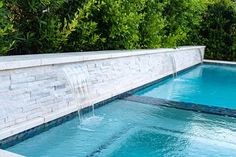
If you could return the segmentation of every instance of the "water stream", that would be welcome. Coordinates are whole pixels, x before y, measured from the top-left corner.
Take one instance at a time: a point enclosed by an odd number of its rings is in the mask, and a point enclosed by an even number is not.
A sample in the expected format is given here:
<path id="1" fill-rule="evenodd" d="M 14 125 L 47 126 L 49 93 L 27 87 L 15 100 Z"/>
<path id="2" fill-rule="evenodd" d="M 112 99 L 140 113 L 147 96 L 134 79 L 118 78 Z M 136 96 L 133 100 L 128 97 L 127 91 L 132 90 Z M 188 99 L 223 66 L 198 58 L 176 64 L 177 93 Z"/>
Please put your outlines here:
<path id="1" fill-rule="evenodd" d="M 101 122 L 103 118 L 95 115 L 94 106 L 94 104 L 91 104 L 92 108 L 92 115 L 88 117 L 89 116 L 83 116 L 81 112 L 82 106 L 81 104 L 85 101 L 90 99 L 91 98 L 91 94 L 89 88 L 88 82 L 89 74 L 86 68 L 86 67 L 80 65 L 72 66 L 67 66 L 63 68 L 63 70 L 67 79 L 68 82 L 72 90 L 73 95 L 77 105 L 79 106 L 78 113 L 80 124 L 79 128 L 82 130 L 90 131 L 94 131 L 93 130 L 89 128 L 100 123 Z"/>
<path id="2" fill-rule="evenodd" d="M 171 62 L 173 73 L 173 77 L 176 77 L 177 75 L 176 61 L 174 56 L 170 54 L 169 57 Z"/>
<path id="3" fill-rule="evenodd" d="M 0 119 L 3 119 L 4 123 L 5 123 L 7 119 L 7 114 L 8 116 L 6 109 L 7 105 L 6 107 L 3 103 L 0 107 Z"/>
<path id="4" fill-rule="evenodd" d="M 203 57 L 202 54 L 201 49 L 198 49 L 200 60 L 202 65 L 203 61 Z"/>

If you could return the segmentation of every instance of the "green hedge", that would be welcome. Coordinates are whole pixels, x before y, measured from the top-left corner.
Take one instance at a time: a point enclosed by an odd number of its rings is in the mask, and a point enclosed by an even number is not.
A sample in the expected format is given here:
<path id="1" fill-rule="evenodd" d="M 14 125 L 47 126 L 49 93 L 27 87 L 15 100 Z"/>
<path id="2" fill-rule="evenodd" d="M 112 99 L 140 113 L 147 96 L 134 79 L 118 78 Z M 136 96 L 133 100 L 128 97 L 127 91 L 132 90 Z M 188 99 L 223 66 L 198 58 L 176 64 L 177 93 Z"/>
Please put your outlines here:
<path id="1" fill-rule="evenodd" d="M 201 40 L 197 42 L 202 44 L 207 45 L 206 53 L 206 57 L 211 59 L 228 60 L 232 60 L 236 61 L 236 3 L 229 0 L 216 0 L 215 4 L 209 5 L 207 10 L 204 14 L 203 16 L 203 20 L 200 26 L 199 33 L 200 39 Z"/>
<path id="2" fill-rule="evenodd" d="M 14 28 L 10 13 L 6 8 L 5 3 L 1 0 L 0 1 L 0 17 L 1 15 L 0 22 L 0 54 L 5 55 L 9 53 L 9 52 L 13 47 L 15 43 L 16 38 L 15 38 L 16 33 L 17 33 Z"/>
<path id="3" fill-rule="evenodd" d="M 118 49 L 132 49 L 147 48 L 174 47 L 187 44 L 196 45 L 207 45 L 206 57 L 214 59 L 236 60 L 235 52 L 236 50 L 235 25 L 236 15 L 235 2 L 228 0 L 131 0 L 0 0 L 0 13 L 1 17 L 0 22 L 0 55 L 6 55 L 44 53 L 97 50 Z"/>

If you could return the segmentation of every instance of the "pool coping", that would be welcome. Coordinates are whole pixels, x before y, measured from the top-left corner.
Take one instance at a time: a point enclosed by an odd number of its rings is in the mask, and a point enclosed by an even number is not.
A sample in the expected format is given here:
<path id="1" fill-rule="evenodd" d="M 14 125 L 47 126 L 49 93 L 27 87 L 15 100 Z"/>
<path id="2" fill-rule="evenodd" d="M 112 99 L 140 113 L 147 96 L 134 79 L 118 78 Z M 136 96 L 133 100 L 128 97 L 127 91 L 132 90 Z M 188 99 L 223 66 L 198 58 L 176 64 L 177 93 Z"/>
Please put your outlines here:
<path id="1" fill-rule="evenodd" d="M 236 62 L 232 61 L 226 61 L 218 60 L 214 60 L 204 59 L 203 62 L 205 63 L 212 64 L 225 65 L 233 65 L 234 66 L 235 65 L 236 67 Z"/>
<path id="2" fill-rule="evenodd" d="M 106 59 L 119 58 L 137 56 L 155 54 L 166 53 L 170 53 L 178 51 L 184 51 L 200 49 L 205 48 L 205 46 L 181 46 L 183 47 L 171 48 L 147 49 L 125 50 L 111 50 L 97 51 L 81 52 L 83 53 L 77 52 L 58 53 L 50 54 L 36 54 L 32 55 L 10 56 L 6 56 L 0 57 L 0 71 L 7 70 L 17 69 L 22 68 L 26 68 L 42 66 L 61 64 L 80 62 L 90 61 L 95 60 L 101 60 Z"/>
<path id="3" fill-rule="evenodd" d="M 24 157 L 24 156 L 17 154 L 7 151 L 0 149 L 0 157 Z"/>

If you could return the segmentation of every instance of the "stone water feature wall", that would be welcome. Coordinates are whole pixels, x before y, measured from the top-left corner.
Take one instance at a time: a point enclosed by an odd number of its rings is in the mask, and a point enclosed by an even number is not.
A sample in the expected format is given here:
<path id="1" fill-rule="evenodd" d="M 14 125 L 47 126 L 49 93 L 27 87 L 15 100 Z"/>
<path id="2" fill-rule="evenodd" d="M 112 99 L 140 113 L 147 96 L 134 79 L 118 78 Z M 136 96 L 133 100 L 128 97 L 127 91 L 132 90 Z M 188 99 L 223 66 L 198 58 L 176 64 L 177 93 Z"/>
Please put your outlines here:
<path id="1" fill-rule="evenodd" d="M 34 55 L 20 56 L 0 57 L 0 140 L 34 127 L 53 120 L 76 111 L 82 108 L 107 99 L 127 91 L 151 82 L 166 76 L 200 63 L 203 59 L 205 46 L 196 46 L 194 47 L 183 47 L 175 49 L 156 49 L 150 50 L 118 51 L 89 52 L 83 53 L 50 54 L 44 55 Z M 87 71 L 87 75 L 82 77 L 86 79 L 86 84 L 82 84 L 80 83 L 76 84 L 80 79 L 80 73 L 75 69 Z M 84 89 L 86 85 L 87 87 L 87 95 L 80 98 L 80 92 L 76 93 L 72 86 L 76 89 Z M 69 80 L 75 78 L 73 86 Z M 75 75 L 65 75 L 68 72 Z"/>

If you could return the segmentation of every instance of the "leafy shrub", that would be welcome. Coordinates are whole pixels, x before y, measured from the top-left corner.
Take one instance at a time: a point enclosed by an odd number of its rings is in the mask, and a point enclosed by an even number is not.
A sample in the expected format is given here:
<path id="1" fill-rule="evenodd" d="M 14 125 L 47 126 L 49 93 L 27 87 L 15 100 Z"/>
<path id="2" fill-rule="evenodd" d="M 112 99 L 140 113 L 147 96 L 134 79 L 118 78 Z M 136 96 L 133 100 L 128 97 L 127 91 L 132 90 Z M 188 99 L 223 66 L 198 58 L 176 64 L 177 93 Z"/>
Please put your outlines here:
<path id="1" fill-rule="evenodd" d="M 79 8 L 76 12 L 77 25 L 75 26 L 75 30 L 69 37 L 68 41 L 64 46 L 65 50 L 68 51 L 80 51 L 93 50 L 97 50 L 101 49 L 101 44 L 105 42 L 105 38 L 100 37 L 101 33 L 98 30 L 98 25 L 97 20 L 100 18 L 95 16 L 98 15 L 98 14 L 102 4 L 97 2 L 97 0 L 90 0 L 86 1 L 82 4 L 78 3 L 78 1 L 82 2 L 80 1 L 82 0 L 75 0 L 73 4 Z M 70 20 L 73 16 L 67 18 Z"/>
<path id="2" fill-rule="evenodd" d="M 67 36 L 74 30 L 72 24 L 67 23 L 63 25 L 63 22 L 67 21 L 61 21 L 59 17 L 56 13 L 57 11 L 64 2 L 64 0 L 40 0 L 42 1 L 34 0 L 8 0 L 7 3 L 8 9 L 12 12 L 14 20 L 15 27 L 19 30 L 20 35 L 18 43 L 16 47 L 12 52 L 13 54 L 32 53 L 37 53 L 41 52 L 41 53 L 58 51 L 62 51 L 62 46 L 60 45 L 67 40 Z"/>
<path id="3" fill-rule="evenodd" d="M 144 8 L 143 11 L 144 16 L 140 25 L 140 44 L 141 48 L 160 48 L 162 45 L 164 33 L 164 29 L 166 26 L 166 19 L 164 18 L 162 13 L 164 9 L 163 5 L 164 4 L 154 0 L 148 0 L 146 3 Z"/>
<path id="4" fill-rule="evenodd" d="M 162 47 L 174 47 L 185 44 L 185 43 L 189 42 L 189 38 L 193 37 L 194 31 L 199 24 L 202 19 L 201 15 L 206 7 L 207 4 L 205 4 L 206 0 L 177 0 L 179 1 L 173 0 L 164 0 L 164 4 L 165 4 L 163 12 L 163 16 L 164 16 L 167 22 L 166 23 L 165 32 L 163 36 L 163 43 Z"/>
<path id="5" fill-rule="evenodd" d="M 25 54 L 54 52 L 77 51 L 99 50 L 110 49 L 128 49 L 147 48 L 174 47 L 187 44 L 194 45 L 207 45 L 206 55 L 208 58 L 215 59 L 236 60 L 236 8 L 235 3 L 231 0 L 133 0 L 0 0 L 0 14 L 2 18 L 0 20 L 0 46 L 1 54 Z"/>
<path id="6" fill-rule="evenodd" d="M 5 9 L 5 5 L 3 1 L 1 0 L 0 1 L 0 34 L 0 55 L 4 55 L 8 54 L 9 50 L 11 50 L 13 47 L 15 43 L 15 30 L 9 16 L 10 16 L 8 11 Z"/>
<path id="7" fill-rule="evenodd" d="M 230 60 L 236 60 L 236 8 L 236 4 L 229 0 L 218 0 L 214 3 L 209 5 L 207 10 L 204 14 L 199 33 L 200 35 L 200 41 L 198 41 L 198 42 L 207 46 L 206 53 L 206 57 L 211 59 Z"/>
<path id="8" fill-rule="evenodd" d="M 131 49 L 140 48 L 139 43 L 140 37 L 139 26 L 142 21 L 142 19 L 144 15 L 141 11 L 143 10 L 145 3 L 147 0 L 113 0 L 102 0 L 103 5 L 102 6 L 100 16 L 101 14 L 101 19 L 102 20 L 98 21 L 99 28 L 102 33 L 102 38 L 106 38 L 106 42 L 103 46 L 104 49 Z"/>

